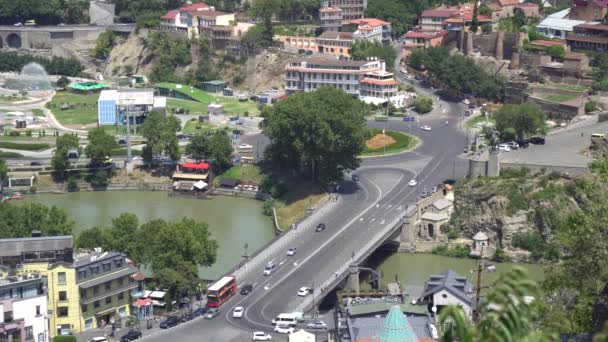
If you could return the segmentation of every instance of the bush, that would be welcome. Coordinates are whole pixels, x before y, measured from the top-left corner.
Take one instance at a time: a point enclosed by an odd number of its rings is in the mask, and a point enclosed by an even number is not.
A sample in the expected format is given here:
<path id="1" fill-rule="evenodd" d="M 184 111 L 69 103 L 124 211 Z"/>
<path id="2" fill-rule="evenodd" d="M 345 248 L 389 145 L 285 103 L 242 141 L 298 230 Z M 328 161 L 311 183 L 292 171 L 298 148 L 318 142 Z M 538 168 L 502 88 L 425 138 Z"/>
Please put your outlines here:
<path id="1" fill-rule="evenodd" d="M 73 177 L 69 177 L 67 180 L 67 188 L 68 192 L 76 192 L 80 190 L 79 187 L 77 180 Z"/>
<path id="2" fill-rule="evenodd" d="M 492 32 L 492 25 L 489 23 L 485 23 L 487 24 L 483 24 L 481 27 L 483 34 L 488 34 Z"/>
<path id="3" fill-rule="evenodd" d="M 263 207 L 263 214 L 267 216 L 272 216 L 273 214 L 274 200 L 270 199 L 269 199 L 265 201 Z"/>
<path id="4" fill-rule="evenodd" d="M 414 102 L 414 111 L 415 111 L 420 114 L 424 114 L 429 112 L 432 111 L 433 107 L 433 103 L 432 99 L 427 97 L 421 96 L 417 96 L 417 97 Z"/>
<path id="5" fill-rule="evenodd" d="M 10 131 L 9 134 L 11 136 L 20 136 L 20 132 L 18 131 Z"/>
<path id="6" fill-rule="evenodd" d="M 106 171 L 102 170 L 98 170 L 91 174 L 87 177 L 87 180 L 94 189 L 106 189 L 110 182 L 110 177 L 111 175 Z"/>
<path id="7" fill-rule="evenodd" d="M 447 231 L 447 236 L 449 240 L 453 240 L 458 238 L 460 236 L 460 232 L 456 229 L 451 229 Z"/>
<path id="8" fill-rule="evenodd" d="M 432 254 L 442 255 L 443 256 L 452 257 L 465 258 L 469 256 L 470 252 L 470 247 L 467 245 L 457 245 L 451 248 L 447 245 L 441 245 L 437 247 L 432 250 Z"/>
<path id="9" fill-rule="evenodd" d="M 77 340 L 75 336 L 56 336 L 53 338 L 53 342 L 76 342 Z"/>
<path id="10" fill-rule="evenodd" d="M 596 103 L 595 101 L 589 101 L 585 103 L 585 107 L 584 108 L 586 113 L 589 113 L 595 111 Z"/>
<path id="11" fill-rule="evenodd" d="M 29 191 L 30 191 L 31 194 L 35 194 L 37 192 L 37 188 L 35 186 L 31 186 Z"/>
<path id="12" fill-rule="evenodd" d="M 556 247 L 546 242 L 538 231 L 530 231 L 528 232 L 523 232 L 514 234 L 512 240 L 512 247 L 519 248 L 529 251 L 533 260 L 547 259 L 548 260 L 559 260 L 559 253 Z"/>
<path id="13" fill-rule="evenodd" d="M 499 247 L 497 247 L 491 259 L 492 261 L 501 262 L 507 262 L 509 259 L 503 249 Z"/>

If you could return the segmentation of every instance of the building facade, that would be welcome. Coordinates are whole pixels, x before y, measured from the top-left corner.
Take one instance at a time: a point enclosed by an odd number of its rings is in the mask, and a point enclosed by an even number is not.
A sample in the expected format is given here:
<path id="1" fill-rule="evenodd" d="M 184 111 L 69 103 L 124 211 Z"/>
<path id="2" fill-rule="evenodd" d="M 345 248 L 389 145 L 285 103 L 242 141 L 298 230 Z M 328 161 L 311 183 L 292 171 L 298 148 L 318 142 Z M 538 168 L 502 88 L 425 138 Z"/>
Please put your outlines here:
<path id="1" fill-rule="evenodd" d="M 442 9 L 444 10 L 426 10 L 421 13 L 420 22 L 420 29 L 424 31 L 439 31 L 443 30 L 444 26 L 444 21 L 452 16 L 454 11 L 448 10 Z"/>
<path id="2" fill-rule="evenodd" d="M 573 27 L 573 32 L 566 35 L 566 41 L 569 47 L 573 50 L 592 50 L 605 52 L 608 51 L 608 25 L 604 24 L 582 24 Z"/>
<path id="3" fill-rule="evenodd" d="M 100 94 L 98 101 L 98 123 L 101 125 L 126 125 L 127 116 L 130 120 L 130 124 L 142 124 L 149 112 L 153 110 L 165 113 L 166 109 L 166 98 L 155 96 L 153 89 L 120 89 L 116 90 L 103 90 Z"/>
<path id="4" fill-rule="evenodd" d="M 362 18 L 349 21 L 348 24 L 352 25 L 356 25 L 356 29 L 353 34 L 353 38 L 355 41 L 362 40 L 373 42 L 378 42 L 386 44 L 390 44 L 391 40 L 392 29 L 390 23 L 376 18 Z"/>
<path id="5" fill-rule="evenodd" d="M 350 57 L 352 48 L 353 40 L 353 34 L 346 32 L 340 32 L 328 31 L 321 34 L 316 40 L 316 45 L 319 52 L 339 56 Z"/>
<path id="6" fill-rule="evenodd" d="M 394 79 L 394 75 L 392 73 L 384 71 L 373 71 L 365 74 L 363 79 L 360 82 L 360 86 L 359 95 L 362 97 L 385 98 L 391 98 L 397 95 L 398 91 L 398 82 Z"/>
<path id="7" fill-rule="evenodd" d="M 342 21 L 348 21 L 356 19 L 363 18 L 365 11 L 367 7 L 367 0 L 328 0 L 326 4 L 330 7 L 336 7 L 342 9 Z"/>
<path id="8" fill-rule="evenodd" d="M 339 31 L 342 24 L 342 11 L 340 8 L 330 7 L 323 7 L 319 10 L 320 26 L 324 32 L 330 31 L 335 32 Z"/>

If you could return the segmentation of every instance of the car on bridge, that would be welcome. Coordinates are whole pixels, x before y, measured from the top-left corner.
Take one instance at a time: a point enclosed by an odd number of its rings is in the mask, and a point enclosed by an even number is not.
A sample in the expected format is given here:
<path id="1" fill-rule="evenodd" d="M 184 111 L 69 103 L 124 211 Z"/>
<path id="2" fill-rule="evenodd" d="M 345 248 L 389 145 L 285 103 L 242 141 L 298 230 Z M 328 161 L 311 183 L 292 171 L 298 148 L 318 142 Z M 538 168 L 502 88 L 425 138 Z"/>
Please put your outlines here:
<path id="1" fill-rule="evenodd" d="M 321 231 L 325 230 L 326 226 L 324 223 L 319 223 L 316 227 L 315 231 L 317 232 L 321 232 Z"/>
<path id="2" fill-rule="evenodd" d="M 179 318 L 175 316 L 169 316 L 168 318 L 160 323 L 160 327 L 161 329 L 165 329 L 176 326 L 179 324 Z"/>
<path id="3" fill-rule="evenodd" d="M 238 306 L 234 308 L 233 313 L 233 318 L 241 318 L 243 317 L 244 309 L 242 306 Z"/>
<path id="4" fill-rule="evenodd" d="M 121 342 L 127 342 L 136 340 L 142 337 L 142 333 L 140 331 L 136 330 L 132 330 L 127 333 L 128 334 L 123 335 L 120 339 Z"/>
<path id="5" fill-rule="evenodd" d="M 303 297 L 308 295 L 311 291 L 313 289 L 306 287 L 301 287 L 298 292 L 298 296 L 299 296 Z"/>
<path id="6" fill-rule="evenodd" d="M 315 321 L 317 322 L 312 322 L 306 325 L 306 328 L 311 329 L 327 329 L 327 324 L 322 321 Z"/>
<path id="7" fill-rule="evenodd" d="M 252 292 L 253 288 L 253 285 L 251 284 L 246 284 L 242 286 L 240 293 L 242 295 L 247 295 Z"/>
<path id="8" fill-rule="evenodd" d="M 295 329 L 293 329 L 295 328 L 288 325 L 278 324 L 277 324 L 274 329 L 274 331 L 283 334 L 293 334 Z"/>
<path id="9" fill-rule="evenodd" d="M 431 131 L 432 129 L 431 127 L 427 125 L 424 125 L 419 128 L 422 130 L 427 131 Z"/>
<path id="10" fill-rule="evenodd" d="M 253 335 L 252 340 L 255 341 L 268 341 L 272 340 L 272 339 L 271 335 L 263 332 L 257 331 L 259 332 L 254 332 Z"/>
<path id="11" fill-rule="evenodd" d="M 417 180 L 415 179 L 413 179 L 409 181 L 408 184 L 409 186 L 413 186 L 412 187 L 417 185 Z"/>
<path id="12" fill-rule="evenodd" d="M 296 250 L 298 250 L 294 247 L 290 248 L 289 248 L 287 252 L 287 256 L 294 256 L 296 254 Z"/>

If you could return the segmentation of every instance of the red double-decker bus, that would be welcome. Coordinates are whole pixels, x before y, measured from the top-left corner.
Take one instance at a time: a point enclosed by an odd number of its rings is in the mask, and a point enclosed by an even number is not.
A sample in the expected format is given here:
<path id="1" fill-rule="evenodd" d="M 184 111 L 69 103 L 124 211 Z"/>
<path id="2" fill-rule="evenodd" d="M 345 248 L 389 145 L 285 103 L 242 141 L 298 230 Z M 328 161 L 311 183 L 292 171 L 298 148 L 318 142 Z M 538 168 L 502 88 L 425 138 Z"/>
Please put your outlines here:
<path id="1" fill-rule="evenodd" d="M 226 276 L 221 279 L 208 288 L 207 295 L 207 306 L 216 308 L 220 306 L 224 303 L 231 297 L 237 293 L 237 289 L 236 278 L 233 276 Z"/>

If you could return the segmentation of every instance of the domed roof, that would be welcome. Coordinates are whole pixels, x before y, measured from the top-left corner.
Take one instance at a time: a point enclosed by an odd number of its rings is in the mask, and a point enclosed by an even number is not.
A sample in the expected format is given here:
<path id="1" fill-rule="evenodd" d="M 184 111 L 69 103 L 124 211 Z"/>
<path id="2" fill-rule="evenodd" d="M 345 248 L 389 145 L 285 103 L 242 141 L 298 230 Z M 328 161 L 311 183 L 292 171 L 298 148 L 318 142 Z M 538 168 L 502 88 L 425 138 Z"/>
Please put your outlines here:
<path id="1" fill-rule="evenodd" d="M 374 340 L 374 342 L 417 342 L 417 338 L 410 324 L 403 313 L 401 311 L 399 306 L 393 306 L 386 317 L 383 326 L 378 335 Z"/>
<path id="2" fill-rule="evenodd" d="M 473 237 L 473 240 L 478 241 L 483 241 L 488 240 L 488 238 L 486 234 L 480 231 Z"/>

